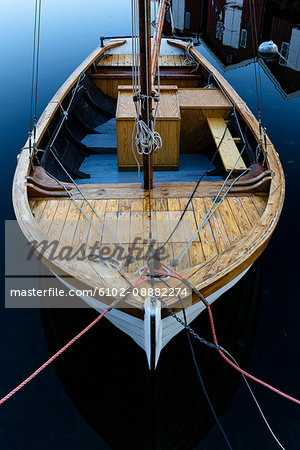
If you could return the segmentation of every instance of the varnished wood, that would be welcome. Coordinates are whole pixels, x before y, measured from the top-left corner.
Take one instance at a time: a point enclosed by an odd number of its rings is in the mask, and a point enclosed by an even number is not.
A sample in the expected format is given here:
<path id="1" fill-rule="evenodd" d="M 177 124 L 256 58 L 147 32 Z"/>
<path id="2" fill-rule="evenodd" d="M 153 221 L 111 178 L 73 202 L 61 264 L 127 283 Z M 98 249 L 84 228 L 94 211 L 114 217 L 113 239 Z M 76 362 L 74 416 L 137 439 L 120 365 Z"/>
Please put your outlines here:
<path id="1" fill-rule="evenodd" d="M 184 259 L 179 270 L 207 296 L 232 280 L 253 263 L 265 248 L 276 225 L 281 211 L 284 197 L 284 177 L 278 156 L 268 137 L 268 152 L 266 159 L 267 168 L 270 172 L 262 177 L 259 181 L 269 177 L 270 186 L 266 193 L 231 192 L 219 206 L 216 214 L 203 228 Z M 26 178 L 30 171 L 30 162 L 27 143 L 22 151 L 16 171 L 13 188 L 13 198 L 17 219 L 27 239 L 40 241 L 57 236 L 62 237 L 64 243 L 71 242 L 78 246 L 83 239 L 93 243 L 99 236 L 81 212 L 76 211 L 70 199 L 51 199 L 50 197 L 29 199 L 26 184 Z M 133 185 L 98 185 L 82 186 L 95 207 L 127 245 L 143 231 L 143 236 L 147 236 L 149 229 L 149 205 L 146 194 L 141 188 L 140 184 Z M 126 287 L 137 279 L 130 267 L 127 272 L 119 273 L 100 263 L 69 261 L 49 261 L 49 252 L 46 251 L 42 260 L 56 273 L 63 273 L 71 277 L 74 285 L 93 287 L 105 286 Z M 178 183 L 157 184 L 153 192 L 152 210 L 157 206 L 158 210 L 154 212 L 154 231 L 156 237 L 167 235 L 171 228 L 170 224 L 177 221 L 196 183 Z M 220 187 L 220 182 L 201 184 L 195 197 L 169 247 L 170 258 L 180 251 L 181 245 L 189 239 L 191 232 L 196 230 L 204 217 Z M 206 71 L 213 72 L 230 100 L 234 105 L 255 139 L 259 143 L 259 127 L 255 118 L 237 94 L 218 72 L 192 47 L 191 53 Z M 74 73 L 58 92 L 43 113 L 37 128 L 37 139 L 40 140 L 57 109 L 60 101 L 64 98 L 77 81 L 79 74 L 83 72 L 109 48 L 109 42 L 106 49 L 98 49 Z M 188 87 L 192 78 L 177 77 L 178 86 Z M 71 191 L 88 214 L 89 209 L 72 187 Z M 142 309 L 125 310 L 130 314 L 142 317 Z M 251 180 L 235 189 L 255 185 Z M 138 299 L 128 298 L 128 302 L 134 301 L 143 304 L 143 297 Z M 176 79 L 166 75 L 162 80 L 163 83 Z M 186 44 L 179 42 L 174 42 L 184 50 Z M 105 80 L 108 84 L 113 82 L 113 78 Z M 95 214 L 89 211 L 92 218 L 96 220 Z M 70 230 L 69 234 L 67 224 L 71 224 Z M 117 92 L 118 85 L 112 88 Z M 181 109 L 181 122 L 184 108 Z M 199 83 L 195 77 L 193 83 Z M 186 107 L 185 113 L 190 113 Z"/>
<path id="2" fill-rule="evenodd" d="M 220 155 L 225 169 L 228 172 L 232 171 L 239 172 L 243 172 L 247 168 L 239 151 L 223 118 L 214 118 L 208 117 L 207 121 L 211 131 Z"/>
<path id="3" fill-rule="evenodd" d="M 173 167 L 175 170 L 178 166 L 179 158 L 180 134 L 180 112 L 177 94 L 177 90 L 171 87 L 171 89 L 162 89 L 158 108 L 156 125 L 155 129 L 160 135 L 162 139 L 162 148 L 158 149 L 153 156 L 153 164 L 154 168 Z M 134 128 L 136 114 L 132 96 L 132 88 L 126 89 L 123 86 L 119 91 L 116 116 L 117 122 L 117 142 L 118 168 L 138 168 L 132 152 L 132 136 Z M 143 167 L 143 159 L 138 155 L 136 156 Z"/>
<path id="4" fill-rule="evenodd" d="M 152 85 L 154 82 L 156 75 L 158 60 L 158 56 L 160 52 L 161 41 L 166 11 L 167 4 L 167 0 L 160 0 L 157 16 L 156 21 L 156 26 L 154 31 L 152 48 L 151 55 L 151 69 Z"/>

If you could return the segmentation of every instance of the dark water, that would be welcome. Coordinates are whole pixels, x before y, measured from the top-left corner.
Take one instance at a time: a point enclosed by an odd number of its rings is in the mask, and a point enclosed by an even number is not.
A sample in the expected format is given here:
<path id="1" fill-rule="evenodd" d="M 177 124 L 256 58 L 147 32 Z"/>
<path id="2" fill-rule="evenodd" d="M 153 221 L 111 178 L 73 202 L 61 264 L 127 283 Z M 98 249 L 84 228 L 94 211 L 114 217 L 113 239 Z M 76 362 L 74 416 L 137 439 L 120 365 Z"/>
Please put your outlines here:
<path id="1" fill-rule="evenodd" d="M 281 8 L 281 2 L 261 2 L 262 10 L 257 12 L 262 39 L 277 39 L 280 50 L 283 41 L 290 43 L 291 61 L 297 65 L 298 71 L 277 65 L 268 65 L 262 73 L 265 118 L 268 132 L 279 154 L 285 171 L 287 186 L 285 206 L 277 229 L 261 259 L 262 273 L 262 303 L 258 327 L 248 368 L 250 372 L 292 395 L 300 398 L 299 333 L 299 267 L 298 260 L 299 244 L 298 181 L 300 129 L 300 55 L 299 51 L 300 41 L 298 32 L 300 20 L 298 2 L 283 2 L 289 7 Z M 0 31 L 0 112 L 2 204 L 2 280 L 4 284 L 4 220 L 14 218 L 11 202 L 11 186 L 17 155 L 25 141 L 28 130 L 33 14 L 33 0 L 1 2 Z M 109 2 L 89 0 L 85 2 L 52 0 L 43 6 L 42 25 L 39 113 L 43 110 L 50 98 L 72 71 L 98 43 L 99 35 L 130 34 L 130 1 L 124 0 Z M 109 448 L 82 417 L 65 392 L 54 370 L 52 366 L 0 409 L 0 447 L 6 450 L 22 449 L 26 450 L 58 448 L 89 449 Z M 223 46 L 222 39 L 216 39 L 216 23 L 208 12 L 214 13 L 222 22 L 227 8 L 223 8 L 225 1 L 210 0 L 204 4 L 204 20 L 194 23 L 190 18 L 191 31 L 202 31 L 205 44 L 200 46 L 200 50 L 222 73 L 256 114 L 257 110 L 253 62 L 247 48 L 236 48 L 236 34 L 241 28 L 247 30 L 248 43 L 250 38 L 249 19 L 240 20 L 236 10 L 227 15 L 229 45 Z M 3 396 L 49 356 L 39 310 L 4 310 L 4 298 L 1 303 L 0 326 L 0 392 Z M 222 421 L 236 448 L 250 449 L 254 448 L 269 449 L 276 448 L 251 402 L 245 389 L 241 384 L 222 416 Z M 300 447 L 300 432 L 299 407 L 255 385 L 255 391 L 273 428 L 286 448 L 292 449 Z M 224 448 L 215 426 L 199 443 L 198 449 Z M 244 4 L 243 11 L 247 10 L 248 2 L 236 1 L 228 4 Z"/>

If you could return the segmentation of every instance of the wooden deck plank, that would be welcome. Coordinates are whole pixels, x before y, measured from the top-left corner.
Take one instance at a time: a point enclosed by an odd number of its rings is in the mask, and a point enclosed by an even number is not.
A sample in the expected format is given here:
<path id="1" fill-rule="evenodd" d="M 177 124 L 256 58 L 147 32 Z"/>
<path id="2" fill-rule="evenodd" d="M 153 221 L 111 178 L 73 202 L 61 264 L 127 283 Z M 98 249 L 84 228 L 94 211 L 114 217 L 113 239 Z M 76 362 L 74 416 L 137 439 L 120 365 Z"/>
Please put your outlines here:
<path id="1" fill-rule="evenodd" d="M 39 221 L 39 225 L 42 231 L 47 235 L 48 235 L 49 230 L 59 204 L 59 200 L 47 200 L 43 213 Z"/>
<path id="2" fill-rule="evenodd" d="M 66 218 L 68 214 L 72 201 L 68 199 L 69 200 L 62 200 L 58 202 L 57 208 L 54 216 L 48 231 L 48 235 L 50 239 L 55 240 L 59 240 L 64 227 Z"/>
<path id="3" fill-rule="evenodd" d="M 200 239 L 201 241 L 205 259 L 207 259 L 218 254 L 218 248 L 215 241 L 213 232 L 212 231 L 211 226 L 208 221 L 201 229 L 199 232 Z M 199 227 L 203 220 L 206 216 L 206 210 L 202 199 L 193 199 L 193 205 L 197 228 Z"/>
<path id="4" fill-rule="evenodd" d="M 61 235 L 59 239 L 59 246 L 61 247 L 68 246 L 72 246 L 75 233 L 81 214 L 79 207 L 81 208 L 83 204 L 83 200 L 78 202 L 78 206 L 73 202 L 71 201 L 67 216 L 66 215 L 64 226 Z"/>
<path id="5" fill-rule="evenodd" d="M 227 197 L 227 201 L 230 207 L 232 212 L 240 231 L 242 236 L 243 236 L 248 233 L 251 229 L 251 224 L 240 202 L 238 197 Z"/>
<path id="6" fill-rule="evenodd" d="M 181 211 L 181 207 L 180 200 L 176 198 L 170 198 L 172 199 L 167 199 L 168 205 L 168 210 L 171 211 Z"/>
<path id="7" fill-rule="evenodd" d="M 226 199 L 224 199 L 220 204 L 218 208 L 219 214 L 221 215 L 224 225 L 226 229 L 229 241 L 233 244 L 234 242 L 238 241 L 241 237 L 241 233 L 238 226 L 234 216 Z"/>
<path id="8" fill-rule="evenodd" d="M 105 219 L 106 205 L 107 201 L 90 201 L 91 205 L 92 205 L 97 214 L 94 213 L 94 211 L 91 217 L 93 224 L 95 224 L 96 228 L 91 224 L 87 238 L 86 237 L 88 244 L 89 252 L 97 253 L 96 246 L 99 250 L 102 243 L 102 233 L 108 233 L 104 230 L 104 226 L 97 216 L 98 215 L 103 220 Z"/>
<path id="9" fill-rule="evenodd" d="M 85 249 L 87 256 L 89 252 L 89 238 L 90 230 L 92 226 L 91 222 L 94 214 L 91 208 L 87 202 L 83 202 L 82 207 L 82 211 L 85 213 L 81 213 L 76 230 L 74 235 L 73 244 L 73 249 L 75 253 L 83 245 Z M 92 201 L 91 204 L 94 208 L 95 202 L 96 201 Z M 87 218 L 89 216 L 90 220 Z"/>
<path id="10" fill-rule="evenodd" d="M 255 206 L 250 197 L 242 197 L 239 199 L 252 226 L 254 226 L 258 221 L 260 217 L 260 216 Z"/>
<path id="11" fill-rule="evenodd" d="M 216 209 L 211 216 L 209 220 L 211 227 L 219 252 L 223 251 L 230 246 L 230 241 L 228 237 L 226 227 L 225 229 L 224 223 L 220 214 L 219 209 Z M 210 209 L 213 203 L 209 197 L 204 200 L 204 204 L 207 214 Z M 212 207 L 212 212 L 214 210 L 217 204 Z"/>
<path id="12" fill-rule="evenodd" d="M 182 211 L 186 208 L 187 204 L 188 204 L 189 198 L 181 198 L 179 199 Z M 193 207 L 192 202 L 190 202 L 187 208 L 187 211 L 193 211 Z"/>
<path id="13" fill-rule="evenodd" d="M 262 216 L 266 208 L 268 199 L 267 196 L 263 196 L 253 195 L 251 198 L 255 205 L 258 212 L 260 216 Z"/>
<path id="14" fill-rule="evenodd" d="M 215 141 L 216 145 L 219 149 L 219 153 L 221 157 L 225 170 L 229 173 L 233 168 L 233 171 L 238 172 L 242 172 L 246 170 L 246 166 L 241 156 L 237 162 L 240 153 L 229 131 L 223 118 L 206 118 L 213 137 Z"/>

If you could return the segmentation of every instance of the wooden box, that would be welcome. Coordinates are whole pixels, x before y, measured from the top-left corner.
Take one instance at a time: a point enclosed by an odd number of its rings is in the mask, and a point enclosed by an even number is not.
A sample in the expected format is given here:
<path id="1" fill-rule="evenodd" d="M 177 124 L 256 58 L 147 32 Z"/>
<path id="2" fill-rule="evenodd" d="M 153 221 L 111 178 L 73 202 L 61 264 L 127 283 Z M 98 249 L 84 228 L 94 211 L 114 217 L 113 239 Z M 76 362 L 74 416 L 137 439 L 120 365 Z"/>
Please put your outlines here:
<path id="1" fill-rule="evenodd" d="M 176 86 L 161 87 L 160 98 L 155 129 L 160 135 L 162 139 L 162 147 L 153 154 L 153 165 L 154 169 L 163 170 L 174 170 L 178 169 L 179 159 L 180 137 L 180 111 L 178 99 L 178 91 Z M 132 87 L 119 86 L 118 99 L 116 115 L 117 131 L 117 146 L 118 166 L 119 170 L 137 170 L 137 165 L 132 150 L 132 135 L 134 127 L 135 115 L 135 108 L 132 96 Z M 138 159 L 142 167 L 142 157 L 138 154 Z"/>

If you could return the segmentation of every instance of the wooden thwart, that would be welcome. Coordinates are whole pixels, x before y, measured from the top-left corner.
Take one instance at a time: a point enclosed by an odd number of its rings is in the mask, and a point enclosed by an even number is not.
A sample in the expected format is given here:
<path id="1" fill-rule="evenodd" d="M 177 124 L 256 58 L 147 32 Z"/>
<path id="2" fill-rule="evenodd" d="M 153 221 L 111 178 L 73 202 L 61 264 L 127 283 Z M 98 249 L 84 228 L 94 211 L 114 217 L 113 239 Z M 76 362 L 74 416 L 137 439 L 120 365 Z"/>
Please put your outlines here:
<path id="1" fill-rule="evenodd" d="M 226 171 L 229 172 L 233 169 L 233 171 L 238 172 L 243 172 L 247 168 L 241 156 L 239 157 L 240 153 L 229 130 L 226 128 L 226 124 L 223 118 L 206 118 L 213 137 L 217 147 L 219 147 L 219 153 L 223 163 Z"/>

